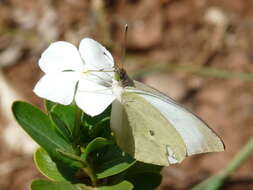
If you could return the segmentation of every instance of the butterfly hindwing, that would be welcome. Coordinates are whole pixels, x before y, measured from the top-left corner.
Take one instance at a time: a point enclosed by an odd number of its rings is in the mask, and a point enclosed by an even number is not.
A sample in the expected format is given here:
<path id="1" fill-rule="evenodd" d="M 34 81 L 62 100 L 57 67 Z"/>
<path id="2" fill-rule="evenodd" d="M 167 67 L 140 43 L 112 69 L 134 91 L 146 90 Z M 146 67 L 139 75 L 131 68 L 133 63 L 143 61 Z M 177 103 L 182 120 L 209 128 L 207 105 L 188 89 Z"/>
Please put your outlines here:
<path id="1" fill-rule="evenodd" d="M 175 129 L 172 125 L 154 106 L 149 103 L 143 98 L 137 94 L 129 92 L 123 92 L 121 99 L 122 113 L 119 112 L 119 109 L 112 111 L 119 116 L 116 117 L 117 122 L 121 119 L 121 124 L 113 123 L 112 128 L 116 137 L 118 145 L 124 150 L 131 154 L 135 158 L 140 161 L 160 165 L 167 165 L 181 162 L 185 158 L 186 154 L 186 147 L 184 142 L 179 133 Z M 120 118 L 119 118 L 121 114 L 122 118 Z M 115 105 L 112 106 L 115 108 Z M 121 126 L 121 129 L 118 127 Z"/>

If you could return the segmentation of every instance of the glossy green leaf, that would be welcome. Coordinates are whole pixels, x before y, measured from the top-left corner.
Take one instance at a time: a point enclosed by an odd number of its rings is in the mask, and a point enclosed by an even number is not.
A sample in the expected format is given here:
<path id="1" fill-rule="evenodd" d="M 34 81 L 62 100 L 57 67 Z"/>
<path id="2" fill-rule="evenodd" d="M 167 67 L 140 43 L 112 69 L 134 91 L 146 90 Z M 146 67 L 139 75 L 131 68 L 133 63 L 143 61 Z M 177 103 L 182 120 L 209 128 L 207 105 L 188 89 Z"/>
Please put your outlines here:
<path id="1" fill-rule="evenodd" d="M 111 139 L 111 135 L 110 122 L 110 117 L 106 117 L 102 119 L 91 127 L 89 132 L 89 136 L 92 138 L 100 136 L 101 137 L 108 138 L 106 139 Z"/>
<path id="2" fill-rule="evenodd" d="M 161 181 L 162 178 L 160 174 L 152 173 L 139 173 L 137 174 L 132 176 L 132 177 L 126 179 L 129 181 L 134 185 L 134 190 L 153 190 L 157 188 L 160 185 Z"/>
<path id="3" fill-rule="evenodd" d="M 54 106 L 58 104 L 48 100 L 44 100 L 44 107 L 48 114 Z"/>
<path id="4" fill-rule="evenodd" d="M 65 123 L 60 119 L 58 115 L 52 112 L 51 111 L 50 115 L 53 121 L 56 126 L 55 128 L 57 133 L 62 137 L 68 142 L 71 143 L 72 141 L 72 135 Z"/>
<path id="5" fill-rule="evenodd" d="M 97 153 L 97 157 L 94 161 L 94 169 L 98 179 L 100 179 L 108 177 L 122 172 L 126 170 L 133 165 L 136 161 L 128 154 L 123 152 L 115 145 L 109 145 L 103 149 L 103 151 Z"/>
<path id="6" fill-rule="evenodd" d="M 58 116 L 58 120 L 60 117 L 60 120 L 64 123 L 71 135 L 73 134 L 73 132 L 75 125 L 75 120 L 77 108 L 76 106 L 72 104 L 70 105 L 64 106 L 66 105 L 57 104 L 57 105 L 52 108 L 54 109 L 51 109 L 51 113 L 52 113 L 57 116 Z"/>
<path id="7" fill-rule="evenodd" d="M 44 149 L 40 147 L 40 148 L 37 149 L 34 155 L 34 159 L 36 166 L 41 173 L 45 176 L 52 180 L 59 181 L 65 181 L 69 180 L 72 181 L 76 181 L 73 177 L 77 171 L 76 170 L 75 168 L 70 168 L 65 165 L 58 163 L 57 164 L 55 163 Z"/>
<path id="8" fill-rule="evenodd" d="M 83 123 L 87 123 L 93 125 L 94 125 L 100 122 L 105 118 L 110 117 L 111 110 L 111 106 L 109 106 L 105 111 L 100 114 L 96 116 L 92 117 L 84 113 L 82 118 L 83 122 Z"/>
<path id="9" fill-rule="evenodd" d="M 46 180 L 40 179 L 36 180 L 34 180 L 31 185 L 31 190 L 131 190 L 133 189 L 133 185 L 130 182 L 126 181 L 121 182 L 121 183 L 110 186 L 93 187 L 87 186 L 83 184 L 72 184 L 68 182 L 54 182 Z"/>
<path id="10" fill-rule="evenodd" d="M 152 173 L 159 174 L 160 176 L 161 169 L 164 167 L 157 165 L 149 164 L 137 161 L 137 162 L 126 171 L 126 175 L 130 177 L 131 176 L 135 175 L 139 173 Z"/>
<path id="11" fill-rule="evenodd" d="M 55 129 L 57 133 L 67 141 L 70 143 L 71 141 L 71 133 L 68 128 L 65 124 L 59 117 L 57 114 L 53 113 L 52 112 L 53 109 L 58 105 L 59 105 L 59 104 L 52 102 L 48 100 L 45 100 L 44 102 L 44 106 L 48 114 L 52 120 L 55 125 Z"/>
<path id="12" fill-rule="evenodd" d="M 46 180 L 38 179 L 39 180 L 34 180 L 31 185 L 31 190 L 94 190 L 92 189 L 94 188 L 83 185 L 80 186 L 74 185 L 68 182 L 55 182 Z"/>
<path id="13" fill-rule="evenodd" d="M 133 189 L 133 185 L 131 183 L 127 181 L 123 181 L 120 183 L 115 185 L 109 186 L 105 186 L 99 187 L 96 189 L 101 190 L 131 190 Z"/>
<path id="14" fill-rule="evenodd" d="M 97 187 L 95 188 L 94 186 L 93 190 L 131 190 L 133 189 L 133 185 L 129 182 L 127 181 L 123 181 L 119 183 L 114 185 L 106 186 Z M 88 187 L 82 184 L 77 184 L 76 186 L 80 188 L 80 190 L 85 190 L 87 189 L 84 189 Z"/>
<path id="15" fill-rule="evenodd" d="M 111 144 L 111 142 L 106 139 L 101 137 L 98 137 L 96 138 L 89 143 L 85 149 L 85 150 L 82 157 L 86 160 L 90 153 L 100 149 L 104 147 L 109 144 Z"/>
<path id="16" fill-rule="evenodd" d="M 109 106 L 104 112 L 96 116 L 92 117 L 84 113 L 83 112 L 82 123 L 83 127 L 81 128 L 82 132 L 82 142 L 86 143 L 92 140 L 97 137 L 102 137 L 107 139 L 111 139 L 112 138 L 111 133 L 110 124 L 110 120 L 111 106 Z"/>
<path id="17" fill-rule="evenodd" d="M 61 160 L 69 164 L 75 165 L 75 164 L 79 165 L 79 164 L 68 159 L 61 155 L 57 150 L 58 149 L 74 154 L 75 152 L 71 144 L 70 144 L 56 133 L 52 126 L 52 124 L 48 116 L 37 108 L 27 103 L 18 101 L 14 103 L 12 107 L 13 113 L 17 121 L 24 130 L 42 147 L 48 152 L 53 159 Z"/>

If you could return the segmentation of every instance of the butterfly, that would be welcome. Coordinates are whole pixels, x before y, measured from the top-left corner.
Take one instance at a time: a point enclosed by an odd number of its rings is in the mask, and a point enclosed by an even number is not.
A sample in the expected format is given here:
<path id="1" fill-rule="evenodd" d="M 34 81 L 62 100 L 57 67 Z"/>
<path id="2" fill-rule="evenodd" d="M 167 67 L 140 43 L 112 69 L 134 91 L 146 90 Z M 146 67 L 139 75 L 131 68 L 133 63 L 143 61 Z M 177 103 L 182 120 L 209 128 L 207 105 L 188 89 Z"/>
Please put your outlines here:
<path id="1" fill-rule="evenodd" d="M 195 154 L 210 152 L 218 152 L 224 150 L 224 144 L 215 132 L 201 119 L 197 116 L 169 97 L 155 89 L 137 81 L 135 81 L 129 78 L 125 70 L 121 68 L 117 68 L 116 70 L 119 77 L 119 82 L 123 89 L 120 101 L 114 101 L 112 105 L 111 127 L 115 134 L 119 146 L 124 150 L 132 155 L 139 161 L 160 165 L 166 165 L 179 163 L 186 157 Z"/>

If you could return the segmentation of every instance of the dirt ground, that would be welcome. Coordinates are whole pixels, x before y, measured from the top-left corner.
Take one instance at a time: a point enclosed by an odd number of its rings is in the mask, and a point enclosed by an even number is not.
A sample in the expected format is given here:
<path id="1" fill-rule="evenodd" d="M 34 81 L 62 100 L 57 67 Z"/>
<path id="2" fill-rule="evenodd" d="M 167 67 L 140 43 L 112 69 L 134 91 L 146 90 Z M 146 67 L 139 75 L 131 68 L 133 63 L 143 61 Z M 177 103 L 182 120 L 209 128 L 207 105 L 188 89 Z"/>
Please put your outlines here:
<path id="1" fill-rule="evenodd" d="M 126 69 L 137 79 L 166 93 L 196 113 L 208 123 L 222 138 L 226 145 L 226 152 L 192 156 L 179 165 L 168 167 L 163 170 L 164 177 L 162 186 L 163 190 L 184 190 L 213 174 L 221 170 L 253 135 L 253 80 L 242 76 L 230 74 L 228 79 L 227 75 L 214 73 L 211 69 L 204 72 L 195 68 L 211 68 L 219 71 L 249 73 L 253 73 L 253 0 L 149 0 L 135 0 L 123 1 L 109 0 L 105 1 L 99 0 L 88 1 L 80 0 L 0 0 L 0 68 L 3 72 L 9 85 L 25 99 L 30 101 L 36 105 L 42 107 L 42 100 L 33 94 L 32 89 L 42 74 L 38 67 L 37 62 L 44 49 L 53 41 L 62 40 L 68 41 L 77 45 L 83 37 L 92 37 L 104 44 L 112 51 L 115 57 L 119 57 L 121 42 L 124 34 L 123 25 L 128 22 L 129 28 L 125 65 Z M 31 156 L 9 148 L 5 145 L 0 133 L 0 190 L 23 190 L 27 189 L 32 179 L 41 176 L 36 170 Z M 249 158 L 222 189 L 237 190 L 241 189 L 248 190 L 253 189 L 253 158 Z M 0 109 L 0 132 L 6 127 L 5 115 Z M 0 85 L 0 95 L 2 90 Z"/>

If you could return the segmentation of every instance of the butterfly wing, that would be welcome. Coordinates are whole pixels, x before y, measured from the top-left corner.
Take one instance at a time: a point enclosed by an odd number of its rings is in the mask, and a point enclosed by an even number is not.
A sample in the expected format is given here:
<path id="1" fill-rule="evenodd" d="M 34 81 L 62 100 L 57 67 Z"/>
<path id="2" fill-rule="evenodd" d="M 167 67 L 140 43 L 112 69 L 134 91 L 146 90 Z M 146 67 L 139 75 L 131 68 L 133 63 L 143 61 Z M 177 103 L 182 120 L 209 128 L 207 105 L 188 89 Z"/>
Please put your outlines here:
<path id="1" fill-rule="evenodd" d="M 134 158 L 138 160 L 146 163 L 150 163 L 158 165 L 167 165 L 181 162 L 185 158 L 186 154 L 186 146 L 181 136 L 168 120 L 160 113 L 158 109 L 151 104 L 138 94 L 130 92 L 124 92 L 122 95 L 122 101 L 120 102 L 115 101 L 112 108 L 111 127 L 116 137 L 117 143 L 123 150 L 131 154 Z"/>
<path id="2" fill-rule="evenodd" d="M 157 109 L 158 109 L 163 116 L 168 120 L 177 131 L 183 139 L 183 140 L 186 145 L 187 151 L 187 155 L 191 155 L 200 153 L 211 152 L 215 152 L 224 151 L 224 145 L 222 141 L 214 131 L 203 121 L 194 114 L 183 107 L 177 103 L 169 97 L 154 89 L 139 82 L 135 81 L 136 88 L 128 88 L 127 91 L 132 92 L 137 94 L 143 98 Z"/>

